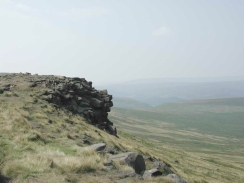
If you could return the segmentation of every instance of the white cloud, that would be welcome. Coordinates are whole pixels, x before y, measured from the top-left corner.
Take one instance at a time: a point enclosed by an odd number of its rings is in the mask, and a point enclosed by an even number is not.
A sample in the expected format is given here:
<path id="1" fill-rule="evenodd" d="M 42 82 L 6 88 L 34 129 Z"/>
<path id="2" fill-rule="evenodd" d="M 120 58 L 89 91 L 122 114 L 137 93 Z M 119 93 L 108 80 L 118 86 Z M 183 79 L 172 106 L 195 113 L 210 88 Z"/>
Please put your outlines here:
<path id="1" fill-rule="evenodd" d="M 61 11 L 49 10 L 45 10 L 41 13 L 45 13 L 54 16 L 60 16 L 65 18 L 76 19 L 81 19 L 90 18 L 94 17 L 101 16 L 108 14 L 108 10 L 102 7 L 93 7 L 83 8 L 79 8 L 73 7 L 75 8 L 68 9 Z M 28 5 L 12 0 L 0 0 L 0 2 L 2 1 L 4 6 L 11 10 L 16 11 L 33 13 L 38 12 L 40 13 L 40 11 Z"/>
<path id="2" fill-rule="evenodd" d="M 152 32 L 152 35 L 155 36 L 161 36 L 166 35 L 170 33 L 170 28 L 164 27 L 160 27 L 160 28 Z"/>
<path id="3" fill-rule="evenodd" d="M 33 12 L 37 12 L 37 9 L 35 9 L 31 7 L 21 3 L 17 3 L 16 6 L 17 8 L 23 11 Z"/>
<path id="4" fill-rule="evenodd" d="M 37 12 L 38 10 L 27 5 L 22 3 L 16 2 L 12 0 L 5 0 L 5 3 L 13 8 L 17 9 L 21 11 L 30 12 Z"/>
<path id="5" fill-rule="evenodd" d="M 104 8 L 98 7 L 93 7 L 89 8 L 73 8 L 65 11 L 59 12 L 53 12 L 49 11 L 49 13 L 59 16 L 64 16 L 70 18 L 79 19 L 92 18 L 90 17 L 102 16 L 108 14 L 108 10 Z"/>

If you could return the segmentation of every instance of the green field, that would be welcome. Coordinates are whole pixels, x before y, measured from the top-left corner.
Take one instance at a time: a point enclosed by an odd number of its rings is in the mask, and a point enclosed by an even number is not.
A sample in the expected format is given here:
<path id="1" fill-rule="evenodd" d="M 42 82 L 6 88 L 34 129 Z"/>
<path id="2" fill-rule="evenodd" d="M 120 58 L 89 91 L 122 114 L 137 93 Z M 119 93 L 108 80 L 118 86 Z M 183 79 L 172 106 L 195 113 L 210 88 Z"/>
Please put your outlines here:
<path id="1" fill-rule="evenodd" d="M 215 175 L 217 169 L 223 178 L 227 172 L 230 180 L 226 179 L 221 182 L 232 182 L 236 179 L 238 183 L 243 181 L 244 163 L 244 98 L 235 98 L 233 99 L 222 99 L 184 102 L 176 103 L 166 104 L 152 108 L 140 110 L 123 109 L 114 107 L 110 115 L 111 118 L 119 128 L 135 136 L 141 137 L 149 140 L 160 149 L 167 147 L 171 147 L 175 148 L 175 152 L 179 152 L 179 156 L 173 153 L 172 157 L 181 159 L 184 163 L 183 167 L 189 165 L 189 171 L 193 171 L 204 169 L 207 167 L 211 170 L 209 174 Z M 198 168 L 198 164 L 192 165 L 195 160 L 199 159 L 208 164 Z M 209 182 L 218 182 L 219 179 Z M 238 170 L 243 173 L 238 174 L 237 171 Z M 187 160 L 182 160 L 187 157 Z"/>

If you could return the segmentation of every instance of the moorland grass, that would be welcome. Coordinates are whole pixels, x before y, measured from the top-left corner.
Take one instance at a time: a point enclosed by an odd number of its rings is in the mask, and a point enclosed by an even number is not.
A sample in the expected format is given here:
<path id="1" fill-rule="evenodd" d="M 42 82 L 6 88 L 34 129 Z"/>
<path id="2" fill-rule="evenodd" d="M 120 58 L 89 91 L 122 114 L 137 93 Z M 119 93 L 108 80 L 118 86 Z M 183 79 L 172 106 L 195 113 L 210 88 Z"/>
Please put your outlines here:
<path id="1" fill-rule="evenodd" d="M 38 100 L 38 102 L 33 99 L 35 92 L 25 87 L 18 89 L 18 100 L 8 96 L 0 95 L 0 132 L 1 136 L 0 141 L 0 170 L 3 175 L 10 178 L 13 183 L 26 182 L 46 182 L 51 183 L 60 182 L 81 182 L 85 180 L 88 182 L 108 182 L 119 175 L 116 171 L 133 172 L 133 169 L 127 165 L 113 162 L 114 170 L 108 174 L 104 164 L 107 162 L 108 155 L 98 153 L 88 149 L 86 144 L 79 146 L 77 144 L 79 137 L 86 135 L 92 139 L 93 143 L 100 142 L 104 142 L 109 146 L 115 147 L 118 152 L 133 151 L 137 151 L 149 155 L 153 155 L 152 150 L 143 143 L 139 144 L 139 140 L 133 141 L 127 134 L 119 132 L 120 139 L 110 135 L 103 131 L 89 124 L 81 116 L 73 116 L 69 114 L 65 110 L 56 108 L 45 101 Z M 89 175 L 95 174 L 97 178 Z"/>

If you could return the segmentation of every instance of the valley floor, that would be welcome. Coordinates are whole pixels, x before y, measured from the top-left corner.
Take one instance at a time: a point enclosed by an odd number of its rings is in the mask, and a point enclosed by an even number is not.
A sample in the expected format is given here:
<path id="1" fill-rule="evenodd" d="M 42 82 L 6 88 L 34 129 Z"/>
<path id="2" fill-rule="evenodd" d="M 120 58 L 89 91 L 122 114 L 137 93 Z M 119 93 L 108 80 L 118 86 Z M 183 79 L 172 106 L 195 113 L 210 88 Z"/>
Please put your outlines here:
<path id="1" fill-rule="evenodd" d="M 214 182 L 225 183 L 234 182 L 240 183 L 244 181 L 244 140 L 243 136 L 244 126 L 244 122 L 240 119 L 244 119 L 244 112 L 243 107 L 237 109 L 242 111 L 230 111 L 230 113 L 217 113 L 205 111 L 200 112 L 192 109 L 192 108 L 177 109 L 177 111 L 173 111 L 172 105 L 170 110 L 163 109 L 148 109 L 138 110 L 114 108 L 110 115 L 111 120 L 113 120 L 119 129 L 123 129 L 128 133 L 134 136 L 150 141 L 153 148 L 158 155 L 169 162 L 176 170 L 183 177 L 191 182 Z M 209 107 L 204 108 L 209 110 Z"/>

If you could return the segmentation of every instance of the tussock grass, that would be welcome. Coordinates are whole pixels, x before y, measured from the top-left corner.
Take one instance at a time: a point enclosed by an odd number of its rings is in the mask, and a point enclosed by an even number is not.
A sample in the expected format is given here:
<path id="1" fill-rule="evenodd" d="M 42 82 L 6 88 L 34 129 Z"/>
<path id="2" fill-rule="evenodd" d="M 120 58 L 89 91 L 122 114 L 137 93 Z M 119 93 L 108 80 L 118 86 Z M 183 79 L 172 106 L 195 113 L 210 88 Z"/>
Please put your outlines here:
<path id="1" fill-rule="evenodd" d="M 82 151 L 84 152 L 79 153 L 79 156 L 71 157 L 73 156 L 65 156 L 55 157 L 53 160 L 56 165 L 66 172 L 72 173 L 83 174 L 81 173 L 95 172 L 99 170 L 103 170 L 104 168 L 103 164 L 104 160 L 104 158 L 100 155 L 94 152 Z"/>
<path id="2" fill-rule="evenodd" d="M 116 147 L 118 152 L 137 151 L 144 155 L 163 161 L 172 165 L 172 169 L 178 174 L 190 182 L 198 183 L 215 182 L 220 179 L 220 182 L 243 182 L 243 154 L 235 150 L 236 156 L 229 157 L 228 153 L 217 151 L 206 151 L 199 157 L 199 152 L 193 152 L 188 149 L 185 152 L 171 147 L 172 139 L 172 135 L 175 134 L 175 138 L 180 139 L 187 136 L 187 140 L 191 138 L 201 138 L 207 140 L 215 138 L 214 136 L 206 136 L 195 133 L 188 133 L 188 131 L 170 131 L 166 129 L 160 129 L 157 125 L 161 125 L 161 121 L 157 120 L 150 120 L 150 115 L 155 117 L 155 113 L 148 113 L 144 112 L 139 114 L 136 119 L 128 115 L 126 120 L 124 113 L 119 116 L 119 120 L 113 120 L 118 129 L 127 130 L 129 133 L 118 131 L 119 138 L 114 137 L 84 121 L 83 117 L 74 116 L 62 109 L 58 109 L 47 102 L 43 101 L 38 98 L 42 92 L 41 89 L 29 88 L 27 83 L 18 84 L 18 96 L 7 96 L 4 94 L 0 94 L 0 172 L 7 177 L 11 177 L 13 183 L 25 182 L 32 183 L 61 183 L 70 182 L 74 183 L 85 182 L 109 182 L 119 180 L 117 172 L 132 172 L 132 168 L 118 162 L 114 162 L 114 168 L 108 171 L 104 165 L 107 161 L 108 155 L 103 155 L 85 148 L 86 144 L 77 145 L 82 139 L 84 135 L 88 136 L 93 143 L 105 142 L 108 146 Z M 134 178 L 128 179 L 129 182 L 162 182 L 169 183 L 171 181 L 163 177 L 153 178 L 149 181 L 141 181 Z M 143 125 L 139 125 L 140 118 L 144 118 L 157 126 L 148 128 L 143 120 Z M 225 139 L 219 138 L 218 141 L 224 142 L 230 139 Z M 143 135 L 143 139 L 136 137 L 139 133 Z M 187 142 L 181 140 L 182 146 L 187 145 Z M 172 126 L 162 126 L 169 128 L 178 126 L 176 125 Z M 238 162 L 231 167 L 233 161 Z M 177 158 L 180 163 L 174 163 Z M 126 125 L 125 120 L 131 122 Z M 156 141 L 148 141 L 148 139 L 153 139 Z M 214 157 L 209 160 L 209 156 Z"/>
<path id="3" fill-rule="evenodd" d="M 111 161 L 113 162 L 113 166 L 118 170 L 121 170 L 127 172 L 134 172 L 134 169 L 126 164 L 126 163 L 116 160 Z"/>
<path id="4" fill-rule="evenodd" d="M 47 174 L 50 172 L 55 172 L 59 174 L 80 174 L 94 172 L 104 169 L 103 163 L 105 157 L 100 155 L 93 151 L 86 149 L 81 150 L 76 156 L 67 155 L 63 152 L 56 150 L 45 148 L 40 148 L 32 152 L 28 152 L 25 150 L 24 156 L 20 159 L 14 159 L 5 163 L 3 170 L 4 175 L 11 177 L 15 179 L 19 179 L 21 180 L 26 178 L 32 176 L 45 173 Z"/>
<path id="5" fill-rule="evenodd" d="M 44 113 L 35 113 L 31 116 L 35 119 L 48 119 L 48 116 Z"/>

